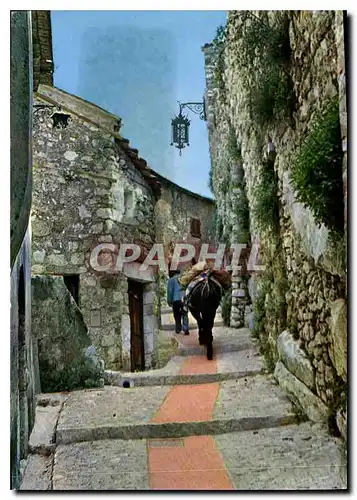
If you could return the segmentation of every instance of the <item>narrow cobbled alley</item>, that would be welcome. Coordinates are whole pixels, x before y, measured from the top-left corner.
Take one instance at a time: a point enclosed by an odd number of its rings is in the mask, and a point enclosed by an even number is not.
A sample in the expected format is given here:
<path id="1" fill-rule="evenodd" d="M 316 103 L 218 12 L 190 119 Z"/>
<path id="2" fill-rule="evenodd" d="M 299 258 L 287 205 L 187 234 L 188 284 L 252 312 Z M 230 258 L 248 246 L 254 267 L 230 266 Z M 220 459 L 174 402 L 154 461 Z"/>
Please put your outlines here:
<path id="1" fill-rule="evenodd" d="M 341 489 L 346 487 L 346 465 L 342 441 L 329 435 L 326 428 L 303 419 L 296 412 L 271 375 L 265 373 L 263 362 L 247 328 L 237 329 L 215 326 L 215 358 L 209 362 L 197 342 L 197 331 L 192 331 L 191 336 L 173 335 L 178 341 L 178 353 L 163 369 L 127 374 L 107 371 L 107 385 L 102 389 L 74 391 L 70 393 L 42 394 L 38 397 L 35 426 L 30 441 L 31 452 L 21 489 L 26 490 L 251 490 Z M 215 324 L 221 324 L 219 314 Z"/>
<path id="2" fill-rule="evenodd" d="M 109 11 L 36 10 L 11 12 L 11 189 L 10 438 L 10 489 L 26 491 L 303 491 L 349 490 L 347 473 L 349 380 L 348 354 L 348 93 L 350 14 L 346 11 L 285 10 Z"/>

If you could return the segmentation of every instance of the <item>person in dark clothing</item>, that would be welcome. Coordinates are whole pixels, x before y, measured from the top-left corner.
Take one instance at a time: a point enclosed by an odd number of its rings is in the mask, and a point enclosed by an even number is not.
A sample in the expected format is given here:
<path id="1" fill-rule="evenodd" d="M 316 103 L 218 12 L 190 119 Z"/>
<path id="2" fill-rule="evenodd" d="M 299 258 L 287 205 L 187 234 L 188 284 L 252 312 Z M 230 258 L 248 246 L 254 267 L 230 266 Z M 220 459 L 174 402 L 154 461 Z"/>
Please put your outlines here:
<path id="1" fill-rule="evenodd" d="M 189 327 L 188 316 L 187 312 L 183 308 L 183 303 L 182 299 L 184 294 L 184 292 L 180 283 L 178 280 L 181 271 L 170 271 L 170 278 L 167 284 L 167 302 L 170 307 L 172 307 L 175 321 L 175 329 L 176 333 L 181 333 L 182 330 L 185 335 L 189 335 Z"/>

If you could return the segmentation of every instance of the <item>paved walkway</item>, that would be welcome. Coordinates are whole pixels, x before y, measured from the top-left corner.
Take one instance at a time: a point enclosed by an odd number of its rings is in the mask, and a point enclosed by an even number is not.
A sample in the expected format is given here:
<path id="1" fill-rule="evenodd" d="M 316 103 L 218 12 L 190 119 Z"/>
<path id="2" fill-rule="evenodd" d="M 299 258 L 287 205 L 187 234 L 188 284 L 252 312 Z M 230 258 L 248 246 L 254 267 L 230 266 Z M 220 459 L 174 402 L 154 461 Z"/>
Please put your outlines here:
<path id="1" fill-rule="evenodd" d="M 181 355 L 172 359 L 164 369 L 139 374 L 107 372 L 107 385 L 103 389 L 76 391 L 68 394 L 40 395 L 38 402 L 35 427 L 30 440 L 30 454 L 21 488 L 25 490 L 248 490 L 274 490 L 339 489 L 346 488 L 346 465 L 343 448 L 339 440 L 330 436 L 324 428 L 310 422 L 299 423 L 291 404 L 270 375 L 264 373 L 263 363 L 246 329 L 237 330 L 217 326 L 214 331 L 215 356 L 213 362 L 206 359 L 203 348 L 197 345 L 197 332 L 192 332 L 189 337 L 177 336 Z M 125 380 L 130 387 L 122 387 Z"/>
<path id="2" fill-rule="evenodd" d="M 230 490 L 234 489 L 220 454 L 216 447 L 215 442 L 212 436 L 192 436 L 181 439 L 167 440 L 148 440 L 148 460 L 150 483 L 151 489 L 183 490 L 188 489 Z M 198 385 L 177 385 L 172 388 L 156 414 L 151 421 L 157 423 L 174 422 L 187 422 L 211 420 L 219 390 L 219 383 L 209 383 Z M 199 356 L 191 356 L 183 362 L 180 371 L 180 375 L 205 374 L 212 374 L 217 372 L 217 359 L 209 363 L 205 357 Z"/>

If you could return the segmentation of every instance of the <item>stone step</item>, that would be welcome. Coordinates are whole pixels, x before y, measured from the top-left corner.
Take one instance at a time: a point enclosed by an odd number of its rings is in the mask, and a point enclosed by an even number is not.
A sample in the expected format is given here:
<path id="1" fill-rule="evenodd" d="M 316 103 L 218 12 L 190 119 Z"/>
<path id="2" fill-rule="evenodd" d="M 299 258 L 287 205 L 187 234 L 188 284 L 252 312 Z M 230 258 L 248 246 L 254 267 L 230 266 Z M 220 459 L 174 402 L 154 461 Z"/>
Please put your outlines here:
<path id="1" fill-rule="evenodd" d="M 217 434 L 198 438 L 205 444 L 209 441 L 212 451 L 217 450 L 222 461 L 217 473 L 228 474 L 234 490 L 248 491 L 325 490 L 347 489 L 347 472 L 346 457 L 337 439 L 329 436 L 326 430 L 317 424 L 305 422 L 298 425 L 294 424 L 278 427 Z M 114 490 L 150 490 L 153 473 L 164 479 L 174 474 L 192 477 L 197 469 L 197 443 L 191 437 L 185 438 L 148 440 L 144 439 L 131 440 L 109 439 L 92 442 L 73 443 L 57 447 L 52 470 L 50 458 L 31 455 L 20 490 L 95 490 L 99 491 Z M 174 460 L 166 467 L 160 464 L 159 468 L 154 466 L 150 459 L 158 453 L 169 457 L 178 454 L 182 455 L 186 450 L 187 462 L 183 471 L 181 464 Z M 212 459 L 207 463 L 202 455 L 199 464 L 199 475 L 212 476 Z"/>
<path id="2" fill-rule="evenodd" d="M 157 386 L 137 387 L 125 389 L 120 387 L 106 386 L 102 389 L 76 391 L 69 394 L 61 411 L 56 431 L 55 445 L 83 441 L 94 441 L 104 439 L 131 439 L 177 437 L 196 435 L 207 435 L 280 426 L 297 422 L 297 417 L 289 400 L 282 393 L 272 379 L 261 375 L 220 382 L 218 395 L 211 420 L 193 421 L 186 421 L 184 414 L 174 421 L 167 421 L 155 424 L 152 420 L 174 386 Z M 205 385 L 191 385 L 195 393 L 206 392 Z"/>
<path id="3" fill-rule="evenodd" d="M 110 439 L 132 440 L 141 439 L 176 438 L 193 436 L 212 435 L 222 434 L 230 432 L 237 432 L 283 426 L 298 423 L 299 419 L 293 412 L 285 416 L 270 415 L 224 419 L 216 419 L 204 421 L 182 422 L 169 422 L 161 424 L 150 423 L 140 424 L 104 425 L 92 427 L 70 428 L 59 428 L 56 433 L 56 445 Z"/>
<path id="4" fill-rule="evenodd" d="M 256 375 L 264 372 L 264 364 L 256 349 L 252 349 L 216 354 L 217 364 L 217 373 L 182 373 L 182 369 L 185 369 L 186 356 L 174 356 L 165 367 L 160 369 L 134 373 L 130 372 L 124 373 L 125 372 L 105 371 L 105 383 L 109 385 L 123 387 L 124 383 L 131 387 L 161 385 L 180 385 L 209 383 L 242 378 Z"/>
<path id="5" fill-rule="evenodd" d="M 237 329 L 224 327 L 219 325 L 215 325 L 213 331 L 213 345 L 214 353 L 218 354 L 241 351 L 249 350 L 255 345 L 255 341 L 252 339 L 250 330 L 247 328 L 243 328 Z M 178 346 L 178 350 L 177 354 L 181 356 L 196 355 L 205 355 L 205 347 L 198 344 L 198 340 L 197 329 L 188 336 L 180 335 L 174 335 L 174 338 L 177 342 Z"/>
<path id="6" fill-rule="evenodd" d="M 239 371 L 222 373 L 206 374 L 177 375 L 138 377 L 134 378 L 130 376 L 126 376 L 117 372 L 105 372 L 105 384 L 113 386 L 124 387 L 127 382 L 131 388 L 135 387 L 165 385 L 171 386 L 176 385 L 195 385 L 237 379 L 256 375 L 264 372 L 263 370 L 255 371 Z"/>

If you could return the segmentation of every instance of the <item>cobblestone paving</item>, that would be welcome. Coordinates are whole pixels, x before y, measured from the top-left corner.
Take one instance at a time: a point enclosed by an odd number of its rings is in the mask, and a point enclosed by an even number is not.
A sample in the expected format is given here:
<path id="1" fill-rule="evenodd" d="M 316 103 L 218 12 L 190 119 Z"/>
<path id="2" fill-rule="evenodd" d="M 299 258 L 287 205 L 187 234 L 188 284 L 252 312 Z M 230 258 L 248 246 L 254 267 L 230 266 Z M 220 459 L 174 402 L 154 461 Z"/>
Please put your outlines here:
<path id="1" fill-rule="evenodd" d="M 220 384 L 220 389 L 216 403 L 214 418 L 229 418 L 233 416 L 238 417 L 247 417 L 274 416 L 293 414 L 292 405 L 288 398 L 282 393 L 278 386 L 274 385 L 271 380 L 264 376 L 258 375 L 237 380 L 225 381 Z M 264 412 L 261 411 L 264 407 Z"/>
<path id="2" fill-rule="evenodd" d="M 326 430 L 317 424 L 307 422 L 296 425 L 226 434 L 215 436 L 215 440 L 234 484 L 236 490 L 273 490 L 342 489 L 346 487 L 346 477 L 347 471 L 341 443 L 327 434 Z"/>
<path id="3" fill-rule="evenodd" d="M 53 479 L 53 490 L 114 490 L 121 489 L 140 490 L 149 488 L 149 479 L 147 465 L 147 450 L 146 440 L 125 441 L 121 440 L 104 440 L 95 442 L 79 443 L 58 446 L 55 456 L 55 463 Z"/>
<path id="4" fill-rule="evenodd" d="M 62 396 L 41 395 L 40 400 L 49 408 L 38 407 L 35 427 L 32 438 L 33 445 L 21 488 L 25 490 L 171 490 L 277 490 L 346 489 L 346 459 L 341 441 L 328 435 L 326 429 L 309 422 L 298 424 L 290 402 L 270 375 L 262 373 L 263 363 L 246 329 L 236 330 L 218 327 L 215 330 L 215 343 L 222 347 L 211 362 L 201 355 L 189 355 L 196 340 L 192 335 L 180 338 L 182 351 L 187 355 L 175 357 L 165 369 L 139 375 L 143 384 L 129 389 L 112 386 L 97 390 L 77 391 Z M 158 385 L 162 375 L 171 377 L 172 385 Z M 165 384 L 170 383 L 170 378 L 163 378 Z M 186 377 L 194 377 L 195 385 Z"/>
<path id="5" fill-rule="evenodd" d="M 165 386 L 156 386 L 148 388 L 142 387 L 123 389 L 119 387 L 113 387 L 107 386 L 102 389 L 96 390 L 87 390 L 72 392 L 64 405 L 58 425 L 58 430 L 69 427 L 91 427 L 97 425 L 107 425 L 141 423 L 148 422 L 161 404 L 169 391 L 169 387 Z"/>

